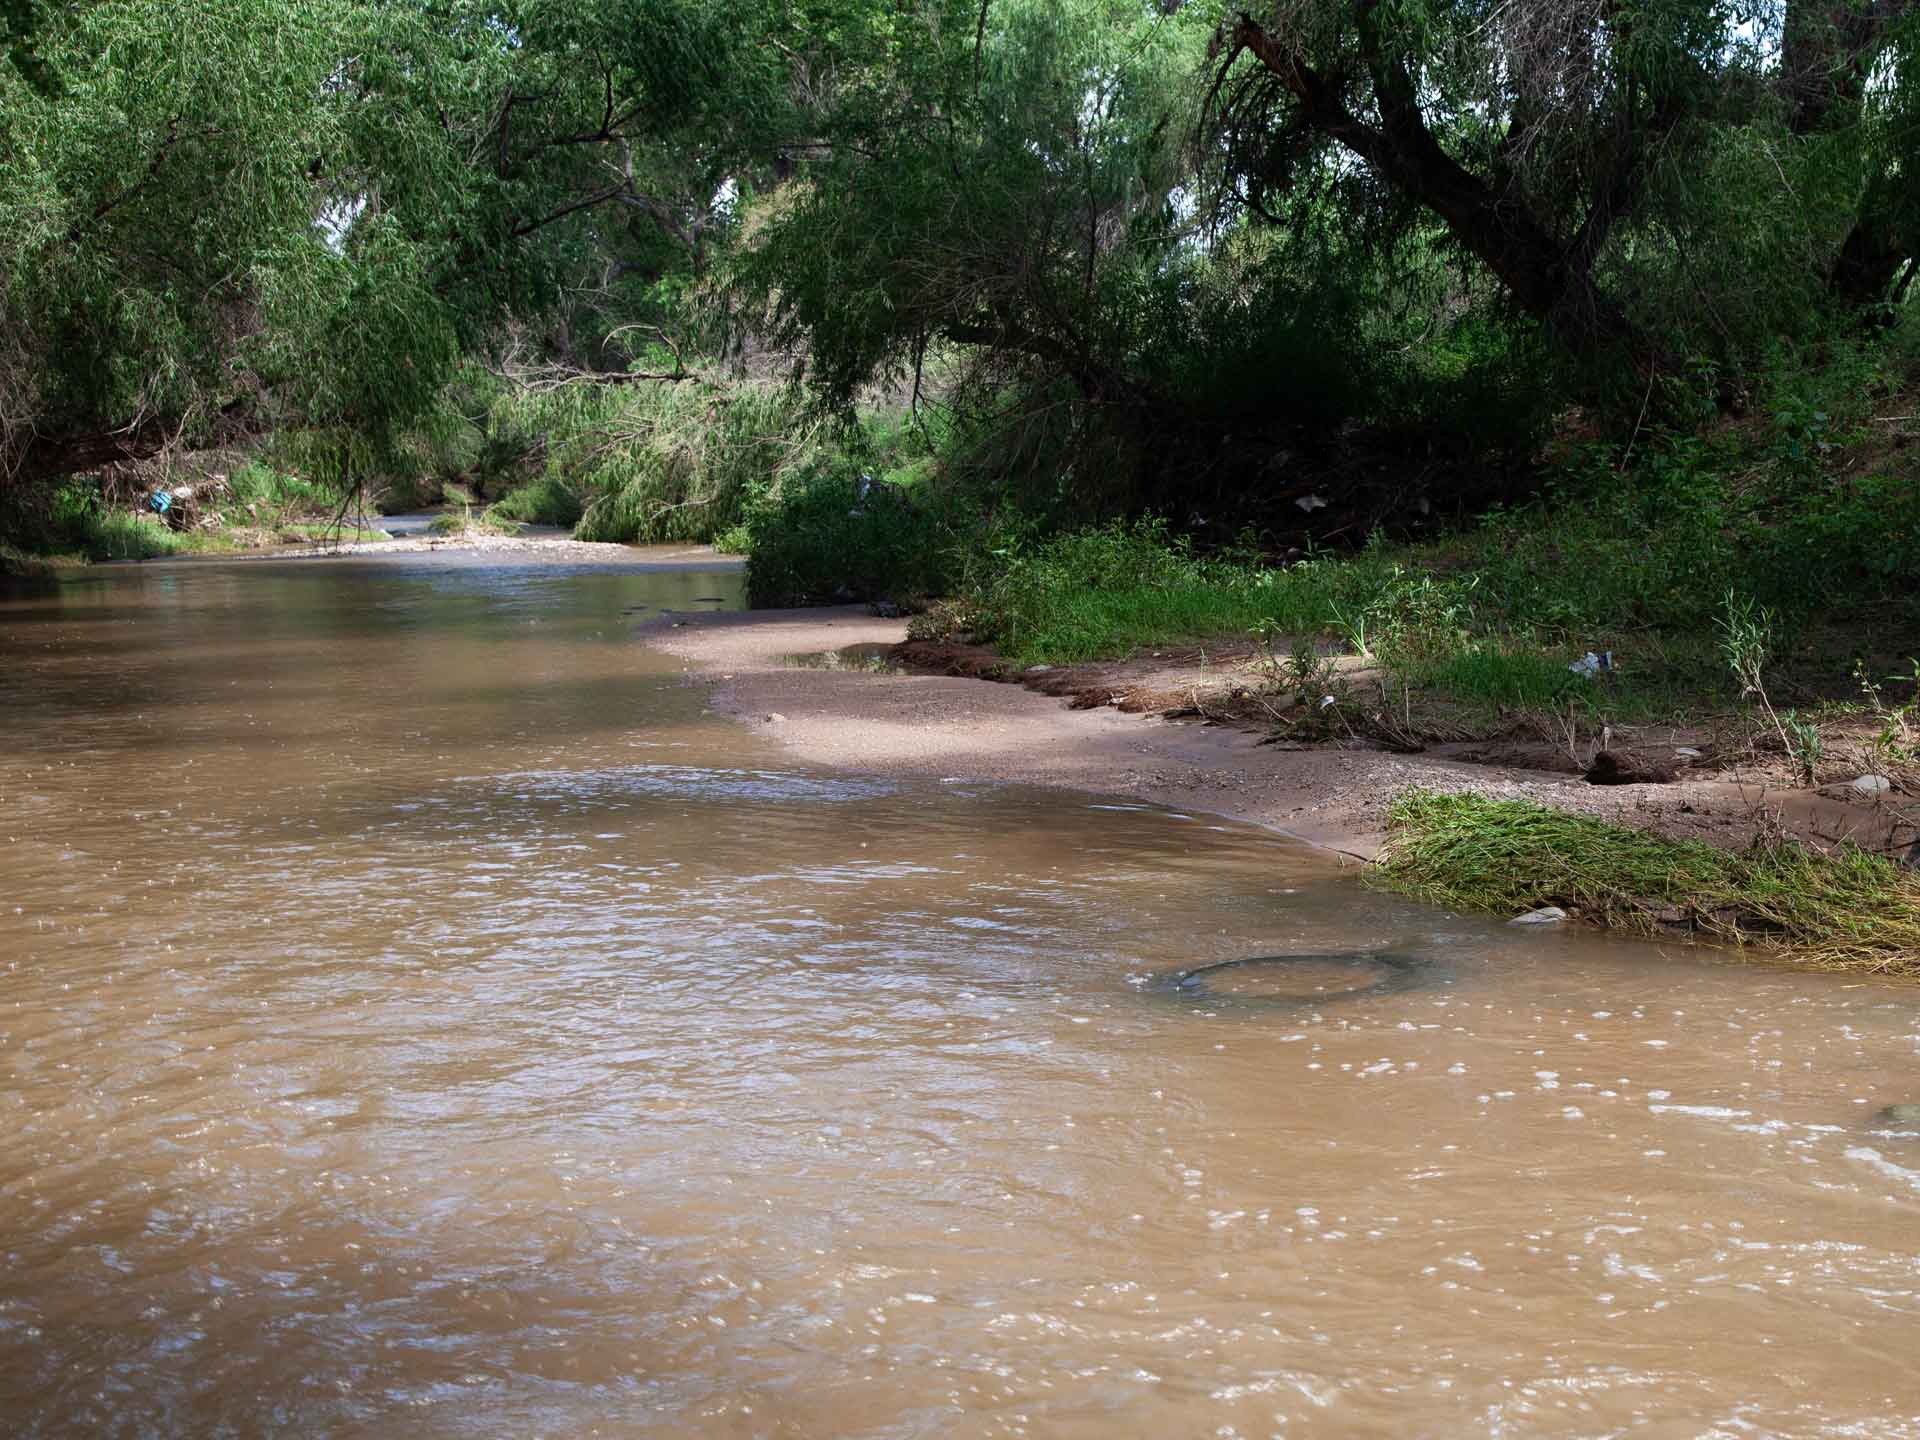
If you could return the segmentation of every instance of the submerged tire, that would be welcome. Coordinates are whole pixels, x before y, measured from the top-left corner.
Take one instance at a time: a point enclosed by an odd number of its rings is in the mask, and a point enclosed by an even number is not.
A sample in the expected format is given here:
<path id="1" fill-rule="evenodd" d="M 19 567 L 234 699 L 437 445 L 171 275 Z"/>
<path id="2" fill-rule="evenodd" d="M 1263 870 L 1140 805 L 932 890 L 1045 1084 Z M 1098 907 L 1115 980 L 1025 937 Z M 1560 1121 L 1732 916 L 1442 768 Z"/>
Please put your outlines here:
<path id="1" fill-rule="evenodd" d="M 1222 961 L 1178 972 L 1155 987 L 1177 998 L 1230 1004 L 1289 1007 L 1314 1006 L 1409 989 L 1429 983 L 1432 962 L 1408 953 L 1357 950 L 1351 951 L 1253 956 Z"/>

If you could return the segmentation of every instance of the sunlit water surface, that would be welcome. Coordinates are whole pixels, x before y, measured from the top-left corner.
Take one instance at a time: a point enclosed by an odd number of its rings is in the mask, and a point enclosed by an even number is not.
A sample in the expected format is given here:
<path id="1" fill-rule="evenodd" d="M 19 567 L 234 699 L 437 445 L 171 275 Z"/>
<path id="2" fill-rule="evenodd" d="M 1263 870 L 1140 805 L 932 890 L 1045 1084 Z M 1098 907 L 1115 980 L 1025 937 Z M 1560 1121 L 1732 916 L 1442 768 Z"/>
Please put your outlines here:
<path id="1" fill-rule="evenodd" d="M 738 606 L 738 573 L 684 567 L 550 570 L 430 556 L 384 561 L 177 565 L 107 572 L 0 601 L 0 1417 L 25 1436 L 1899 1436 L 1920 1434 L 1920 1140 L 1873 1119 L 1889 1101 L 1920 1099 L 1920 993 L 1449 916 L 1370 892 L 1312 852 L 1248 827 L 1086 797 L 812 772 L 703 709 L 703 693 L 632 631 L 657 612 Z M 1414 956 L 1414 971 L 1243 967 L 1188 995 L 1170 977 L 1224 958 L 1361 948 Z"/>

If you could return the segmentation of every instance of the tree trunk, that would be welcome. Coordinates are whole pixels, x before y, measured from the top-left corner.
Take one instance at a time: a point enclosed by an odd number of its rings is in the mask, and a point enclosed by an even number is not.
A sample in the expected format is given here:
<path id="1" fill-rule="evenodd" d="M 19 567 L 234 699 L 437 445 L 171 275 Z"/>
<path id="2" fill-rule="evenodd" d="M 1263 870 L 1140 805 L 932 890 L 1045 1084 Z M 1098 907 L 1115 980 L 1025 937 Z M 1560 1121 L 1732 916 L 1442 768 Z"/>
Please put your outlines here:
<path id="1" fill-rule="evenodd" d="M 1891 26 L 1913 8 L 1914 0 L 1790 0 L 1783 25 L 1780 82 L 1789 104 L 1788 125 L 1794 134 L 1805 136 L 1840 130 L 1859 121 L 1869 76 Z M 1828 276 L 1829 293 L 1845 307 L 1870 311 L 1886 302 L 1897 273 L 1915 247 L 1888 218 L 1893 199 L 1888 191 L 1899 182 L 1884 171 L 1868 182 L 1854 226 L 1845 239 Z"/>
<path id="2" fill-rule="evenodd" d="M 1846 122 L 1863 98 L 1871 51 L 1883 21 L 1877 11 L 1899 8 L 1893 5 L 1864 5 L 1846 0 L 1789 0 L 1783 23 L 1779 80 L 1789 105 L 1788 126 L 1797 136 L 1816 133 Z"/>
<path id="3" fill-rule="evenodd" d="M 1851 307 L 1864 310 L 1880 306 L 1888 301 L 1895 279 L 1909 256 L 1909 247 L 1903 244 L 1895 228 L 1867 213 L 1859 219 L 1844 241 L 1829 277 L 1829 286 L 1834 298 Z"/>

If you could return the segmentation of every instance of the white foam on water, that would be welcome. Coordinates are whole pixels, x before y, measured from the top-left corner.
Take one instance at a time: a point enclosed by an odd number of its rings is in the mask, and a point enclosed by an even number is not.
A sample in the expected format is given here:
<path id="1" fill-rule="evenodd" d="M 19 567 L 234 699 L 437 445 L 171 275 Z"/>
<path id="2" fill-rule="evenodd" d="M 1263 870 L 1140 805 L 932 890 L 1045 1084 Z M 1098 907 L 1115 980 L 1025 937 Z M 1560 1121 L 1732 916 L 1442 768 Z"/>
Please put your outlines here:
<path id="1" fill-rule="evenodd" d="M 1858 1146 L 1847 1149 L 1844 1153 L 1846 1158 L 1864 1164 L 1890 1178 L 1902 1181 L 1915 1190 L 1920 1192 L 1920 1170 L 1911 1169 L 1900 1165 L 1870 1147 Z"/>

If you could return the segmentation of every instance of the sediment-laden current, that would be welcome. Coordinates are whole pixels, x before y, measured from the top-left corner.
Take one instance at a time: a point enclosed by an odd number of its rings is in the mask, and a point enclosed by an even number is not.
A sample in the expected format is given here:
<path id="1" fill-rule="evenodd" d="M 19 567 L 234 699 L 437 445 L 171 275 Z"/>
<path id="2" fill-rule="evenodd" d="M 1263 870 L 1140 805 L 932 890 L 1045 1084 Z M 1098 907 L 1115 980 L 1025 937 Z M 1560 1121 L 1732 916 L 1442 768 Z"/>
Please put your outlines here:
<path id="1" fill-rule="evenodd" d="M 113 569 L 0 599 L 0 1425 L 18 1436 L 1046 1437 L 1920 1435 L 1920 1138 L 1876 1114 L 1920 1095 L 1920 991 L 1446 915 L 1369 891 L 1314 852 L 1252 828 L 1090 797 L 811 771 L 704 709 L 703 691 L 632 633 L 643 617 L 740 604 L 738 573 L 679 562 L 570 568 L 445 555 Z M 1278 954 L 1319 957 L 1288 965 L 1204 966 Z"/>

